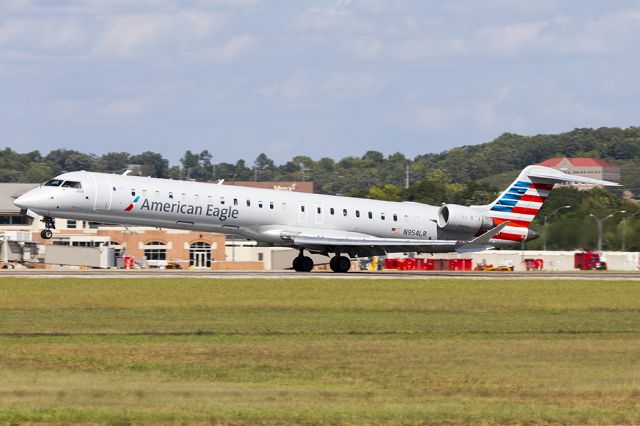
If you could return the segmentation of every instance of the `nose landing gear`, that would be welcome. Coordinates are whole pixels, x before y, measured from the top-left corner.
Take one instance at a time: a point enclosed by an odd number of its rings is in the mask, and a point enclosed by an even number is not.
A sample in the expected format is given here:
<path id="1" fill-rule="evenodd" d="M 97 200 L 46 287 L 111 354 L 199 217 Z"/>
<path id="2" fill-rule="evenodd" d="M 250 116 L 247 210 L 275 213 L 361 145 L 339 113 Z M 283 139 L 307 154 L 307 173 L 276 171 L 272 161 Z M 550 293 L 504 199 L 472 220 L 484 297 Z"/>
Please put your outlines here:
<path id="1" fill-rule="evenodd" d="M 297 257 L 293 261 L 293 269 L 298 272 L 309 272 L 313 269 L 314 265 L 313 261 L 310 257 L 304 256 L 302 248 Z"/>
<path id="2" fill-rule="evenodd" d="M 40 232 L 42 233 L 40 234 L 43 239 L 51 239 L 53 235 L 51 229 L 55 229 L 55 220 L 50 217 L 46 217 L 42 219 L 46 228 Z"/>
<path id="3" fill-rule="evenodd" d="M 329 266 L 333 272 L 340 272 L 345 273 L 350 269 L 351 263 L 350 259 L 348 257 L 340 255 L 341 254 L 336 254 L 330 261 Z"/>

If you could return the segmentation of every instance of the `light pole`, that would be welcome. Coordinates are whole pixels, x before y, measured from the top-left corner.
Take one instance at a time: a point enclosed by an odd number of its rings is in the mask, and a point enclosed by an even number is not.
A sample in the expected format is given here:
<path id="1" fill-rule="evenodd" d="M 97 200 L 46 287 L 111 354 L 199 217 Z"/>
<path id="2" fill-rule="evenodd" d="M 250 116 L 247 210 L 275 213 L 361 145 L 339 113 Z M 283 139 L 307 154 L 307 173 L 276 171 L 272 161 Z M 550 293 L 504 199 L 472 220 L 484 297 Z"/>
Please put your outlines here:
<path id="1" fill-rule="evenodd" d="M 597 223 L 598 237 L 598 253 L 602 253 L 602 239 L 603 223 L 615 215 L 619 213 L 626 213 L 626 211 L 622 210 L 621 210 L 610 214 L 602 218 L 598 218 L 593 214 L 589 214 L 589 216 L 593 218 L 596 222 Z"/>
<path id="2" fill-rule="evenodd" d="M 630 216 L 626 216 L 623 218 L 622 243 L 622 252 L 626 251 L 626 230 L 628 218 Z M 640 210 L 630 215 L 631 218 L 635 217 L 640 214 Z"/>
<path id="3" fill-rule="evenodd" d="M 565 206 L 562 206 L 553 211 L 551 214 L 547 215 L 544 216 L 544 231 L 543 250 L 546 251 L 547 249 L 547 238 L 548 234 L 547 225 L 547 221 L 561 210 L 571 208 L 570 204 Z"/>

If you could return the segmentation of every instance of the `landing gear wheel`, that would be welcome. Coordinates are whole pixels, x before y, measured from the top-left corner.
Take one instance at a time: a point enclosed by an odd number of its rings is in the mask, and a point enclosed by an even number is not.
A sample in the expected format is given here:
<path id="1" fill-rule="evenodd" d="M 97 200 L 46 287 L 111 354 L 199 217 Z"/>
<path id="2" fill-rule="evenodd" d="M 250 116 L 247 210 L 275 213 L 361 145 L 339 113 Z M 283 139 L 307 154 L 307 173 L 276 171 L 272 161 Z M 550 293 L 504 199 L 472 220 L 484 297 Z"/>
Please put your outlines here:
<path id="1" fill-rule="evenodd" d="M 43 239 L 51 239 L 53 235 L 52 231 L 49 229 L 45 229 L 41 231 L 41 234 L 40 234 Z"/>
<path id="2" fill-rule="evenodd" d="M 339 272 L 343 273 L 348 271 L 350 269 L 351 263 L 349 258 L 345 256 L 338 255 L 331 258 L 330 262 L 330 266 L 331 270 L 335 272 Z"/>
<path id="3" fill-rule="evenodd" d="M 314 265 L 313 261 L 310 257 L 306 256 L 297 256 L 293 261 L 293 269 L 298 272 L 309 272 L 313 269 Z"/>

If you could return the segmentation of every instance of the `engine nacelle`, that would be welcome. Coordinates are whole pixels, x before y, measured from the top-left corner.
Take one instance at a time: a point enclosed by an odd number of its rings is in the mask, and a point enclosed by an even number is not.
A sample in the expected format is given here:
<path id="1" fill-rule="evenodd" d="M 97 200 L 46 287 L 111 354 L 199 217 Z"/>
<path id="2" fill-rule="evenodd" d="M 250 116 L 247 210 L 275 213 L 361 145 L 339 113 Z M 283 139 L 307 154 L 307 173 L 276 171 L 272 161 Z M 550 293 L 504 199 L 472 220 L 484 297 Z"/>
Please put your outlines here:
<path id="1" fill-rule="evenodd" d="M 447 204 L 440 207 L 437 218 L 437 224 L 440 229 L 453 232 L 458 232 L 475 233 L 482 230 L 488 230 L 494 227 L 492 219 L 484 215 L 480 212 L 469 207 L 452 204 Z"/>

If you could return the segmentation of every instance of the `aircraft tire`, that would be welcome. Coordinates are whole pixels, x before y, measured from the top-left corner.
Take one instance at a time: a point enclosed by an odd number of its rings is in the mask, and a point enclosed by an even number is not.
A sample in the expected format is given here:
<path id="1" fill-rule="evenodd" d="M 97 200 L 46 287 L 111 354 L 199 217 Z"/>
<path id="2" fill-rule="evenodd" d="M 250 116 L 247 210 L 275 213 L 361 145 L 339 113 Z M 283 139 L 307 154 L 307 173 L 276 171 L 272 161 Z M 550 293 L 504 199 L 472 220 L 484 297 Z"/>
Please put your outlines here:
<path id="1" fill-rule="evenodd" d="M 44 239 L 51 239 L 53 235 L 52 231 L 48 229 L 45 229 L 41 231 L 41 237 Z"/>
<path id="2" fill-rule="evenodd" d="M 292 266 L 293 268 L 296 272 L 300 272 L 302 271 L 301 266 L 302 260 L 302 256 L 298 256 L 294 258 Z"/>
<path id="3" fill-rule="evenodd" d="M 314 265 L 314 264 L 313 260 L 309 257 L 307 256 L 303 256 L 301 262 L 301 271 L 304 272 L 309 272 L 313 269 Z"/>
<path id="4" fill-rule="evenodd" d="M 297 256 L 293 261 L 293 269 L 298 272 L 309 272 L 313 269 L 314 265 L 313 261 L 310 257 L 306 256 Z"/>
<path id="5" fill-rule="evenodd" d="M 348 257 L 344 256 L 334 256 L 330 261 L 330 267 L 333 272 L 337 272 L 344 273 L 349 271 L 351 263 Z"/>

